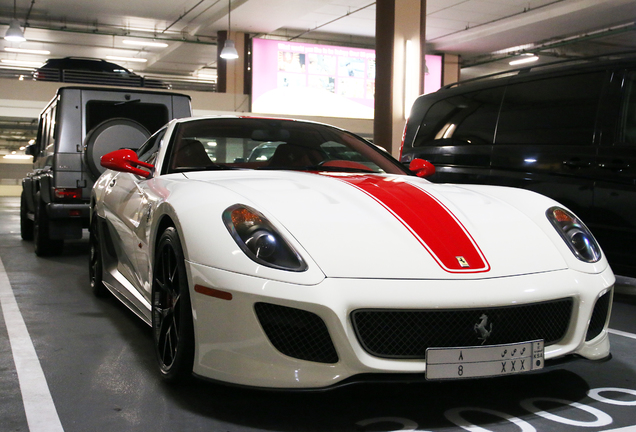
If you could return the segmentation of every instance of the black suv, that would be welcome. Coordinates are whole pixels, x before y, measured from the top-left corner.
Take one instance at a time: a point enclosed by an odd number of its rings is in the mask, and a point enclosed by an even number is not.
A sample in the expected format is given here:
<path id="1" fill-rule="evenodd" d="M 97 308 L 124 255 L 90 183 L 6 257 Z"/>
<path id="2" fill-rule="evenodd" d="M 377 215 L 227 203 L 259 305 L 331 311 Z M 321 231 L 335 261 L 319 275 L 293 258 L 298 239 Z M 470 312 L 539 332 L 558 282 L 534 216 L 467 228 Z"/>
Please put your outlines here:
<path id="1" fill-rule="evenodd" d="M 407 123 L 400 158 L 405 164 L 416 157 L 431 161 L 438 170 L 429 180 L 436 182 L 473 183 L 514 186 L 533 190 L 556 199 L 576 212 L 589 226 L 603 248 L 615 272 L 627 276 L 636 276 L 636 57 L 620 59 L 588 61 L 523 69 L 516 73 L 478 79 L 445 87 L 434 93 L 422 96 L 416 100 Z"/>
<path id="2" fill-rule="evenodd" d="M 40 115 L 37 138 L 35 143 L 27 147 L 26 152 L 33 156 L 33 169 L 22 182 L 23 190 L 21 196 L 20 219 L 21 235 L 24 240 L 34 240 L 36 254 L 40 256 L 53 254 L 60 251 L 65 239 L 78 239 L 82 237 L 82 229 L 88 227 L 90 192 L 94 182 L 105 170 L 100 164 L 101 155 L 120 148 L 137 148 L 166 123 L 173 118 L 187 117 L 191 115 L 191 102 L 189 96 L 175 93 L 152 91 L 89 87 L 63 87 L 58 90 L 56 95 Z"/>
<path id="3" fill-rule="evenodd" d="M 34 80 L 101 85 L 107 85 L 131 87 L 170 88 L 168 84 L 159 80 L 146 78 L 135 73 L 117 64 L 100 59 L 76 57 L 66 57 L 64 58 L 48 59 L 44 65 L 34 71 L 33 76 Z"/>

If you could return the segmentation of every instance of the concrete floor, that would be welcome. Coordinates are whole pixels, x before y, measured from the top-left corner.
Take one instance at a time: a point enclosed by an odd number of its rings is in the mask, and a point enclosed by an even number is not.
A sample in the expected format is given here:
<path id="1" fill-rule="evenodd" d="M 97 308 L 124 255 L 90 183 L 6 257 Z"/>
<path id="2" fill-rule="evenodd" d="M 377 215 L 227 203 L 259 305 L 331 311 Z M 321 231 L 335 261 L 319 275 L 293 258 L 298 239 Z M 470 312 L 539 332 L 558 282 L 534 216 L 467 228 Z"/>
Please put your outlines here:
<path id="1" fill-rule="evenodd" d="M 61 256 L 43 259 L 34 256 L 32 244 L 21 240 L 19 233 L 19 199 L 0 197 L 0 261 L 0 281 L 9 280 L 2 294 L 3 317 L 0 321 L 0 431 L 197 431 L 383 431 L 406 430 L 431 431 L 617 431 L 636 431 L 636 295 L 616 294 L 611 325 L 612 360 L 601 363 L 579 361 L 538 374 L 491 379 L 437 383 L 356 385 L 319 393 L 291 393 L 238 389 L 197 380 L 186 386 L 169 386 L 158 380 L 152 350 L 150 329 L 113 298 L 97 299 L 90 292 L 87 267 L 88 244 L 86 240 L 68 242 Z M 8 307 L 11 297 L 15 300 L 36 354 L 35 365 L 13 354 L 7 330 L 15 322 L 16 312 Z M 30 379 L 40 365 L 45 389 L 30 393 Z M 630 280 L 622 280 L 621 292 L 633 292 L 635 287 Z M 27 370 L 26 378 L 18 379 L 18 370 Z M 49 412 L 45 395 L 50 394 Z M 39 407 L 27 417 L 32 406 Z"/>

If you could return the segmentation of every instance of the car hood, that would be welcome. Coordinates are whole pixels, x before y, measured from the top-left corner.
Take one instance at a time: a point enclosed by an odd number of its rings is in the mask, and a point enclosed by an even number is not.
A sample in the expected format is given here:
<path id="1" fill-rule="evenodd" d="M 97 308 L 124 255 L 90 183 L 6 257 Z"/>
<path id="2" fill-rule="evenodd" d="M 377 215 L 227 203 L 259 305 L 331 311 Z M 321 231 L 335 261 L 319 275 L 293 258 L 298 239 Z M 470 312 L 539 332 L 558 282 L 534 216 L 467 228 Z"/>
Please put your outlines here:
<path id="1" fill-rule="evenodd" d="M 301 254 L 317 264 L 327 277 L 405 279 L 439 279 L 490 278 L 559 270 L 569 267 L 563 256 L 563 243 L 545 217 L 545 210 L 555 202 L 542 196 L 525 191 L 506 188 L 493 188 L 494 194 L 471 187 L 435 184 L 414 177 L 402 176 L 292 172 L 243 171 L 224 174 L 204 172 L 187 173 L 188 178 L 215 184 L 231 190 L 243 199 L 238 203 L 252 206 L 264 214 L 302 247 Z M 504 200 L 506 195 L 513 197 L 524 193 L 523 209 Z M 536 215 L 528 214 L 527 207 L 538 209 Z"/>

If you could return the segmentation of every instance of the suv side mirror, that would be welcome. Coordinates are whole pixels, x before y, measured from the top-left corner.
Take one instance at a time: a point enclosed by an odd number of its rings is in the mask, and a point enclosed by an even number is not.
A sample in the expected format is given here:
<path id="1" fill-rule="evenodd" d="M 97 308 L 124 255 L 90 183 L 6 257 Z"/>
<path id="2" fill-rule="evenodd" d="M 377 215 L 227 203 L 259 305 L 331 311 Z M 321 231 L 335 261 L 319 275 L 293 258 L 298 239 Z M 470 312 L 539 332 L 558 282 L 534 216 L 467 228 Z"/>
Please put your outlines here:
<path id="1" fill-rule="evenodd" d="M 436 170 L 434 165 L 428 161 L 421 159 L 416 158 L 411 161 L 409 165 L 409 170 L 413 172 L 417 176 L 423 178 L 428 177 L 435 174 Z"/>
<path id="2" fill-rule="evenodd" d="M 24 151 L 26 155 L 34 156 L 34 157 L 36 156 L 37 148 L 37 144 L 35 143 L 33 144 L 27 145 Z"/>
<path id="3" fill-rule="evenodd" d="M 140 166 L 150 170 L 154 169 L 154 165 L 139 161 L 135 152 L 129 149 L 120 149 L 106 154 L 101 157 L 100 162 L 103 167 L 121 172 L 126 172 L 138 175 L 145 178 L 149 178 L 151 176 L 151 172 L 136 167 Z"/>

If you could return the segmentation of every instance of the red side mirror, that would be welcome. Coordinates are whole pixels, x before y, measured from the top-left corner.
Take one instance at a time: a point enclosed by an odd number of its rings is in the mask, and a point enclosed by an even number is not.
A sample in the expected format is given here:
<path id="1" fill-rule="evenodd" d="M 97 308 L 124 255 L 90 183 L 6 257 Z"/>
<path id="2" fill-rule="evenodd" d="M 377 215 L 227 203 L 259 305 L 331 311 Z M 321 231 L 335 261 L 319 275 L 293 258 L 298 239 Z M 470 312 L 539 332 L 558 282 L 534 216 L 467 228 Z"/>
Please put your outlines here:
<path id="1" fill-rule="evenodd" d="M 413 172 L 417 176 L 423 178 L 428 177 L 435 174 L 436 170 L 434 165 L 428 161 L 421 159 L 416 158 L 411 161 L 409 165 L 409 170 Z"/>
<path id="2" fill-rule="evenodd" d="M 152 170 L 154 165 L 139 161 L 135 152 L 129 149 L 121 149 L 106 154 L 101 157 L 101 165 L 106 168 L 121 172 L 126 172 L 138 175 L 147 178 L 151 177 L 151 172 L 136 168 L 139 166 Z"/>

